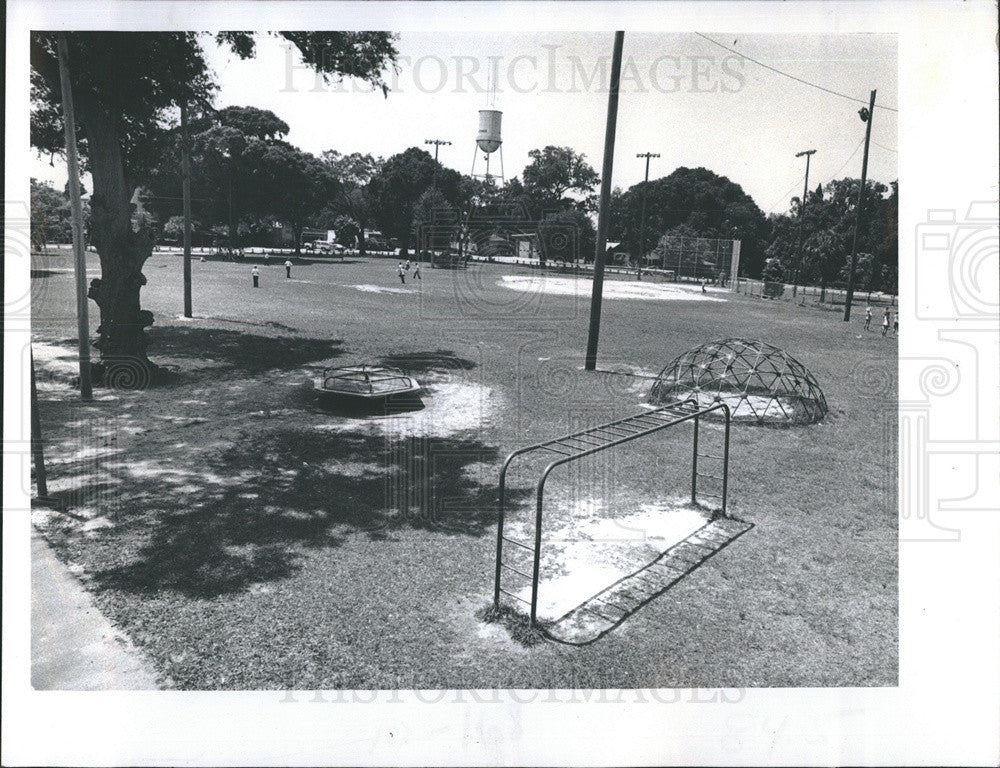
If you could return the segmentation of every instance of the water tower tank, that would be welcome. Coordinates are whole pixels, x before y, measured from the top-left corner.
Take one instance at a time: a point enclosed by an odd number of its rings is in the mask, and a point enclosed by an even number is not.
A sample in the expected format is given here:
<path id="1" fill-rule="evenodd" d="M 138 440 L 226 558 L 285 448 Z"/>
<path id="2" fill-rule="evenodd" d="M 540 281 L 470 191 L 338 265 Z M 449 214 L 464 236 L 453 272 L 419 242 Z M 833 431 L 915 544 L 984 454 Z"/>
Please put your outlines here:
<path id="1" fill-rule="evenodd" d="M 482 151 L 489 153 L 496 151 L 502 143 L 501 132 L 501 124 L 502 112 L 497 110 L 479 110 L 479 128 L 477 138 L 477 144 Z"/>

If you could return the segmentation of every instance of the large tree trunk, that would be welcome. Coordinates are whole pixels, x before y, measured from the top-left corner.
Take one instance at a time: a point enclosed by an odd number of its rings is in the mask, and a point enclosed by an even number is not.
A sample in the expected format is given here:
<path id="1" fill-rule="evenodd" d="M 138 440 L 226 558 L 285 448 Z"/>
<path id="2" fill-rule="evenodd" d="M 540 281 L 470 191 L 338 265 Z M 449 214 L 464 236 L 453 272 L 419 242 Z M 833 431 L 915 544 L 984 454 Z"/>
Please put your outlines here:
<path id="1" fill-rule="evenodd" d="M 147 339 L 144 329 L 153 323 L 152 313 L 140 308 L 140 289 L 147 282 L 141 270 L 152 249 L 152 238 L 144 226 L 134 232 L 132 224 L 131 192 L 126 182 L 116 121 L 95 104 L 82 103 L 79 110 L 87 132 L 89 166 L 93 179 L 90 228 L 91 240 L 100 257 L 101 277 L 92 281 L 88 295 L 97 304 L 100 313 L 99 338 L 94 345 L 101 351 L 101 361 L 94 369 L 107 386 L 128 388 L 143 387 L 150 383 L 155 367 L 147 358 Z"/>

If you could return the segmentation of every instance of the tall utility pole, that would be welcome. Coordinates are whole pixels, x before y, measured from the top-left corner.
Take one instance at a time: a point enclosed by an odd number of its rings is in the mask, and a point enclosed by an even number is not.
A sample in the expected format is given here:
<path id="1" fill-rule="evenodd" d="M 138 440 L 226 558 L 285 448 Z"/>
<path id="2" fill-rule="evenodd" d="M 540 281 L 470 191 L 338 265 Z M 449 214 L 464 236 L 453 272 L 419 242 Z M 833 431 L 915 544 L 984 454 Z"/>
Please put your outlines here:
<path id="1" fill-rule="evenodd" d="M 797 260 L 794 274 L 793 285 L 793 298 L 797 295 L 798 284 L 803 256 L 803 249 L 804 245 L 803 236 L 803 219 L 808 191 L 808 183 L 809 171 L 811 156 L 818 150 L 812 149 L 797 153 L 796 158 L 806 156 L 807 160 L 803 193 L 800 204 L 797 240 Z"/>
<path id="2" fill-rule="evenodd" d="M 859 110 L 859 115 L 866 124 L 866 128 L 861 183 L 856 211 L 855 224 L 849 275 L 845 305 L 844 321 L 849 323 L 854 289 L 854 284 L 857 262 L 857 246 L 860 223 L 862 218 L 866 184 L 870 137 L 876 94 L 876 90 L 872 90 L 870 96 L 870 106 Z"/>
<path id="3" fill-rule="evenodd" d="M 432 139 L 430 140 L 425 140 L 425 144 L 430 145 L 434 145 L 435 149 L 434 156 L 435 163 L 433 172 L 432 185 L 433 190 L 437 191 L 438 161 L 438 152 L 441 145 L 451 145 L 452 142 L 438 139 Z M 431 225 L 432 233 L 432 237 L 436 238 L 436 206 L 432 210 L 432 221 Z"/>
<path id="4" fill-rule="evenodd" d="M 425 140 L 425 145 L 434 145 L 435 149 L 434 154 L 435 165 L 433 179 L 433 188 L 436 189 L 438 165 L 438 155 L 439 147 L 443 145 L 451 145 L 453 142 L 436 139 Z"/>
<path id="5" fill-rule="evenodd" d="M 68 181 L 71 210 L 77 306 L 79 363 L 81 399 L 88 401 L 92 399 L 92 393 L 85 250 L 83 231 L 83 220 L 73 100 L 68 64 L 68 47 L 65 34 L 59 34 L 57 42 L 68 174 Z"/>
<path id="6" fill-rule="evenodd" d="M 187 113 L 187 105 L 183 102 L 180 107 L 181 124 L 182 176 L 183 214 L 183 272 L 184 294 L 184 317 L 192 318 L 192 288 L 191 265 L 191 198 L 190 181 L 191 173 Z"/>
<path id="7" fill-rule="evenodd" d="M 645 175 L 642 193 L 639 246 L 639 264 L 637 270 L 637 277 L 641 281 L 641 271 L 645 253 L 645 232 L 647 191 L 649 175 L 650 158 L 660 158 L 660 155 L 655 153 L 648 152 L 635 155 L 638 158 L 645 158 Z"/>
<path id="8" fill-rule="evenodd" d="M 610 200 L 621 65 L 624 31 L 615 32 L 610 80 L 601 186 L 592 298 L 588 339 L 585 361 L 585 369 L 591 371 L 596 370 L 596 362 L 600 325 L 604 267 Z"/>

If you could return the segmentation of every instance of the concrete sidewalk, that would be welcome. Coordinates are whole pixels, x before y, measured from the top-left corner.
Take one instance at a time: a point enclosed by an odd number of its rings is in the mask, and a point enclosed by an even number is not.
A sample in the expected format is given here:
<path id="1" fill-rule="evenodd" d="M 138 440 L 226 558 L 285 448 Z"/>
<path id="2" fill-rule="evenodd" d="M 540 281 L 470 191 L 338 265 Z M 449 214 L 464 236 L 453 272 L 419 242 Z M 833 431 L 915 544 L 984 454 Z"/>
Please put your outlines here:
<path id="1" fill-rule="evenodd" d="M 59 561 L 39 533 L 32 529 L 31 686 L 36 690 L 151 690 L 160 688 L 153 667 L 137 648 L 101 614 L 91 597 L 63 563 Z"/>

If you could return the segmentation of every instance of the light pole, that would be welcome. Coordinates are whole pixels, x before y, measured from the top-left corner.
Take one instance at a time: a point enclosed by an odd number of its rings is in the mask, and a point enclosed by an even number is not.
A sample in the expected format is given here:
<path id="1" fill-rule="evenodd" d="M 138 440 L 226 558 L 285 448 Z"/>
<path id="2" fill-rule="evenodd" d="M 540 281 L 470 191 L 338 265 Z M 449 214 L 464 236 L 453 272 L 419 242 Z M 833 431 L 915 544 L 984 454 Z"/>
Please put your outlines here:
<path id="1" fill-rule="evenodd" d="M 661 157 L 656 153 L 647 152 L 637 154 L 636 158 L 645 158 L 645 175 L 642 193 L 639 241 L 639 260 L 637 270 L 637 279 L 641 281 L 641 270 L 644 257 L 647 191 L 649 176 L 650 159 Z"/>
<path id="2" fill-rule="evenodd" d="M 438 139 L 425 140 L 425 145 L 434 145 L 435 148 L 434 157 L 435 162 L 432 181 L 432 187 L 436 192 L 436 188 L 438 169 L 438 152 L 441 145 L 451 145 L 452 142 Z M 436 208 L 432 208 L 432 233 L 436 231 Z M 431 205 L 434 205 L 433 200 Z"/>
<path id="3" fill-rule="evenodd" d="M 438 162 L 438 152 L 441 145 L 451 145 L 453 142 L 436 139 L 432 139 L 430 140 L 425 140 L 425 145 L 434 145 L 435 149 L 434 156 L 435 163 L 433 180 L 432 185 L 434 189 L 436 189 L 436 185 Z"/>
<path id="4" fill-rule="evenodd" d="M 857 261 L 857 246 L 859 227 L 862 217 L 866 183 L 870 136 L 876 95 L 876 90 L 871 90 L 869 107 L 860 109 L 858 113 L 860 117 L 866 124 L 866 128 L 861 183 L 855 221 L 855 225 L 848 283 L 845 304 L 844 322 L 849 322 L 850 318 Z"/>
<path id="5" fill-rule="evenodd" d="M 808 191 L 808 179 L 811 156 L 818 150 L 812 149 L 797 153 L 796 157 L 806 156 L 807 160 L 803 193 L 800 204 L 798 234 L 797 235 L 797 260 L 794 274 L 793 285 L 793 299 L 797 294 L 797 290 L 803 254 L 802 250 L 804 246 L 803 236 L 803 219 Z"/>

